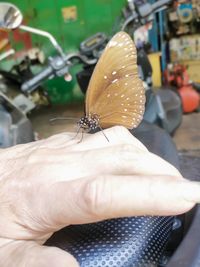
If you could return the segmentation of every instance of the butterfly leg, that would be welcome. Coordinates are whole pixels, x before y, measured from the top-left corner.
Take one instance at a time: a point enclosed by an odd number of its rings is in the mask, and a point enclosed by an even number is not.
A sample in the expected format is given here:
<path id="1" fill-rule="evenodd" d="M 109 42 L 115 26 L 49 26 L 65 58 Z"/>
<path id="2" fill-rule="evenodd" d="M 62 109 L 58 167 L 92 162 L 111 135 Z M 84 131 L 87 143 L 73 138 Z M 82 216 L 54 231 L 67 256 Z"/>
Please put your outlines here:
<path id="1" fill-rule="evenodd" d="M 100 129 L 102 133 L 108 142 L 110 142 L 108 138 L 105 134 L 102 128 L 99 126 Z"/>
<path id="2" fill-rule="evenodd" d="M 83 139 L 84 130 L 82 128 L 81 137 L 81 139 L 76 143 L 81 143 Z M 81 127 L 80 126 L 80 128 L 81 128 Z M 80 130 L 80 129 L 79 128 L 79 130 Z"/>
<path id="3" fill-rule="evenodd" d="M 75 140 L 78 135 L 80 131 L 81 127 L 82 126 L 79 126 L 76 133 L 74 137 L 72 137 L 72 141 L 74 138 Z"/>

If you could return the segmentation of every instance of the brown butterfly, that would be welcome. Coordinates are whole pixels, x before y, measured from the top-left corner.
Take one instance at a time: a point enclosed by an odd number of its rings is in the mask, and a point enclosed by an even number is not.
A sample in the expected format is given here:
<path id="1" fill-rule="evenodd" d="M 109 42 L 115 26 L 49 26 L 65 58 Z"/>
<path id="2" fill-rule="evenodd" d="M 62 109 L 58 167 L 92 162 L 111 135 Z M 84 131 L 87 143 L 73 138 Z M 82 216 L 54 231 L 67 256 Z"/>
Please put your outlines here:
<path id="1" fill-rule="evenodd" d="M 78 123 L 79 127 L 88 130 L 94 130 L 99 127 L 101 129 L 110 127 L 116 125 L 122 125 L 129 129 L 136 128 L 141 121 L 142 120 L 145 108 L 145 92 L 142 81 L 138 78 L 137 59 L 137 55 L 136 48 L 132 40 L 128 34 L 124 32 L 118 32 L 108 43 L 95 68 L 87 89 L 85 107 L 85 116 L 80 119 Z"/>

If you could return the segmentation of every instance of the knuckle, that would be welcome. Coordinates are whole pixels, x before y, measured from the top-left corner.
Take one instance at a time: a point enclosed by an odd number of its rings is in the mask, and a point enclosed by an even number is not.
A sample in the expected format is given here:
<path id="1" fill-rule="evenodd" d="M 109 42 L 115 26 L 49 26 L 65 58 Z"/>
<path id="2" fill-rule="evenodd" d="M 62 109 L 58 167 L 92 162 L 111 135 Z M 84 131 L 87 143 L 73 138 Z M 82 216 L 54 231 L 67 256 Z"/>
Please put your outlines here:
<path id="1" fill-rule="evenodd" d="M 83 193 L 83 199 L 84 205 L 89 214 L 93 216 L 95 218 L 101 217 L 102 215 L 106 214 L 111 204 L 111 192 L 107 177 L 106 176 L 103 176 L 92 179 L 86 183 Z"/>
<path id="2" fill-rule="evenodd" d="M 38 148 L 36 147 L 32 149 L 27 155 L 27 159 L 26 160 L 27 164 L 31 164 L 35 163 L 37 158 L 38 158 Z"/>
<path id="3" fill-rule="evenodd" d="M 115 169 L 116 171 L 120 170 L 121 172 L 124 171 L 130 170 L 135 164 L 136 166 L 139 160 L 138 153 L 136 153 L 135 148 L 133 145 L 129 144 L 124 144 L 119 146 L 118 145 L 117 151 L 115 151 L 116 164 Z"/>
<path id="4" fill-rule="evenodd" d="M 130 134 L 128 130 L 128 129 L 123 126 L 117 125 L 119 126 L 114 126 L 113 129 L 117 135 L 122 136 L 127 136 L 127 133 L 129 135 Z"/>
<path id="5" fill-rule="evenodd" d="M 48 152 L 46 148 L 41 146 L 36 146 L 38 147 L 33 147 L 29 153 L 27 155 L 27 160 L 26 160 L 28 164 L 32 164 L 36 163 L 42 159 L 46 159 L 47 155 L 48 156 L 48 158 L 51 153 L 50 154 L 50 149 Z"/>
<path id="6" fill-rule="evenodd" d="M 118 153 L 122 154 L 120 155 L 125 155 L 126 157 L 126 155 L 134 152 L 135 148 L 132 144 L 123 144 L 119 146 L 118 149 Z"/>

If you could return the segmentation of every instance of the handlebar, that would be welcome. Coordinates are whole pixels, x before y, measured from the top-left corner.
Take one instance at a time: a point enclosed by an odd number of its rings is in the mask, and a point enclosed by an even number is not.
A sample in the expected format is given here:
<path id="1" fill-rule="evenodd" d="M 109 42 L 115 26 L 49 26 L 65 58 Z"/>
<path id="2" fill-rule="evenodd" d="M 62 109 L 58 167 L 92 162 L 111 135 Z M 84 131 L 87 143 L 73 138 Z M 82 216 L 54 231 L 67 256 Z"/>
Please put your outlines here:
<path id="1" fill-rule="evenodd" d="M 59 77 L 64 76 L 69 73 L 69 67 L 74 64 L 72 63 L 73 59 L 78 59 L 80 63 L 81 62 L 82 62 L 87 65 L 92 65 L 96 63 L 97 59 L 89 60 L 84 56 L 76 53 L 60 56 L 58 56 L 50 59 L 49 65 L 42 71 L 31 79 L 23 84 L 21 88 L 23 92 L 31 92 L 35 89 L 44 81 L 55 77 Z M 172 2 L 172 0 L 160 0 L 153 4 L 147 3 L 138 7 L 134 10 L 132 10 L 132 15 L 127 18 L 122 27 L 122 30 L 124 30 L 130 22 L 137 20 L 144 19 L 144 20 L 154 13 L 155 13 Z"/>
<path id="2" fill-rule="evenodd" d="M 144 19 L 153 14 L 157 12 L 161 9 L 166 7 L 173 1 L 171 0 L 159 0 L 153 4 L 147 3 L 138 7 L 132 12 L 131 16 L 128 17 L 123 24 L 121 30 L 125 30 L 125 29 L 129 23 L 135 21 L 135 20 Z"/>
<path id="3" fill-rule="evenodd" d="M 50 66 L 47 67 L 42 71 L 38 74 L 36 75 L 31 79 L 27 81 L 22 84 L 21 88 L 23 92 L 31 92 L 41 84 L 41 82 L 42 82 L 46 80 L 50 78 L 48 77 L 52 77 L 52 79 L 54 75 L 53 70 L 54 69 Z"/>
<path id="4" fill-rule="evenodd" d="M 97 59 L 89 60 L 86 57 L 76 53 L 73 53 L 66 55 L 63 57 L 57 56 L 53 58 L 50 58 L 49 63 L 49 64 L 46 68 L 29 80 L 22 84 L 21 88 L 24 93 L 26 92 L 30 93 L 35 89 L 43 82 L 46 80 L 51 79 L 55 77 L 60 77 L 64 76 L 69 73 L 69 67 L 73 65 L 73 60 L 76 59 L 80 62 L 84 62 L 83 63 L 88 65 L 92 65 L 96 63 Z"/>

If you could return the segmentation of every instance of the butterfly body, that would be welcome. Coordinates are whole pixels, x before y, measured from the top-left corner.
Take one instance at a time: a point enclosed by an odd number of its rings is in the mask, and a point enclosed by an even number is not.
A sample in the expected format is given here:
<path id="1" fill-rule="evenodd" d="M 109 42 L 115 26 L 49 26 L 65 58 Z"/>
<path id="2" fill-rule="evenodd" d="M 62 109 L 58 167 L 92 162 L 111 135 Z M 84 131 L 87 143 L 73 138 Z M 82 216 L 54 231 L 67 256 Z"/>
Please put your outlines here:
<path id="1" fill-rule="evenodd" d="M 141 121 L 143 116 L 145 104 L 145 92 L 142 81 L 138 77 L 137 57 L 136 48 L 132 40 L 128 34 L 124 32 L 119 32 L 110 40 L 102 54 L 94 70 L 91 78 L 89 84 L 86 95 L 85 112 L 85 116 L 78 121 L 80 128 L 93 130 L 99 127 L 103 129 L 117 125 L 122 125 L 129 129 L 136 128 Z"/>

